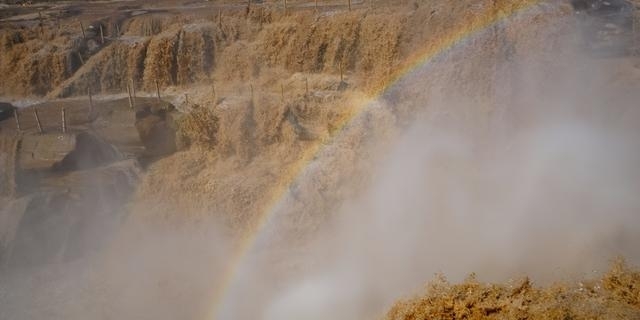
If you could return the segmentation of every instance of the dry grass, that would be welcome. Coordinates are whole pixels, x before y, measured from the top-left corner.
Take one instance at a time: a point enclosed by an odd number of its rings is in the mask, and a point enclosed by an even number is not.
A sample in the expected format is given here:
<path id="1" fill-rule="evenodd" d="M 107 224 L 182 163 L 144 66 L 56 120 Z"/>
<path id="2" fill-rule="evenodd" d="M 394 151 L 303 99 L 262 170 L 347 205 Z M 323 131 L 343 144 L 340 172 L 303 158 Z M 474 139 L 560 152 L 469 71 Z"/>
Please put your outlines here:
<path id="1" fill-rule="evenodd" d="M 442 275 L 429 284 L 424 295 L 400 301 L 393 306 L 385 318 L 391 320 L 462 319 L 610 319 L 638 319 L 640 315 L 640 272 L 629 268 L 621 259 L 612 264 L 612 268 L 598 281 L 585 281 L 577 285 L 557 284 L 547 287 L 535 287 L 528 278 L 509 284 L 487 284 L 478 282 L 473 275 L 461 284 L 450 284 Z"/>
<path id="2" fill-rule="evenodd" d="M 192 145 L 205 147 L 211 149 L 217 144 L 217 135 L 219 128 L 219 118 L 208 108 L 195 106 L 193 111 L 187 114 L 178 121 L 179 131 L 181 135 L 181 139 L 186 146 L 192 146 Z"/>
<path id="3" fill-rule="evenodd" d="M 156 219 L 192 217 L 218 215 L 232 227 L 246 231 L 287 187 L 301 194 L 291 206 L 291 227 L 306 232 L 332 212 L 340 201 L 365 184 L 370 144 L 387 138 L 398 124 L 409 121 L 422 106 L 397 104 L 391 112 L 369 113 L 367 119 L 343 136 L 322 154 L 311 154 L 322 161 L 323 170 L 306 184 L 292 185 L 291 180 L 309 160 L 303 156 L 331 138 L 362 102 L 361 92 L 376 93 L 389 84 L 396 72 L 411 63 L 416 52 L 439 49 L 456 35 L 451 30 L 468 31 L 531 1 L 449 1 L 411 1 L 408 5 L 370 10 L 342 11 L 317 15 L 311 11 L 294 11 L 287 15 L 277 11 L 254 9 L 247 14 L 224 12 L 221 24 L 215 11 L 189 18 L 166 15 L 133 17 L 122 26 L 126 37 L 88 55 L 82 67 L 72 58 L 81 48 L 77 35 L 50 35 L 40 38 L 31 30 L 1 30 L 0 44 L 4 51 L 0 69 L 0 94 L 65 96 L 85 94 L 89 86 L 105 92 L 122 90 L 131 78 L 140 87 L 154 92 L 156 80 L 163 86 L 190 86 L 194 83 L 206 84 L 208 93 L 211 78 L 215 77 L 218 92 L 214 97 L 201 93 L 198 99 L 211 102 L 212 107 L 197 107 L 178 121 L 182 141 L 191 148 L 153 163 L 142 180 L 130 210 L 141 215 L 148 213 Z M 398 302 L 386 315 L 389 319 L 640 319 L 640 274 L 618 261 L 602 279 L 575 286 L 559 285 L 543 288 L 535 286 L 527 279 L 511 284 L 483 284 L 473 276 L 461 284 L 450 284 L 442 277 L 431 283 L 424 295 Z M 461 81 L 444 89 L 473 95 L 478 102 L 494 90 L 491 81 L 481 81 L 492 76 L 494 65 L 489 60 L 501 57 L 495 43 L 478 43 L 472 56 L 456 57 L 454 81 Z M 520 52 L 553 50 L 552 40 L 539 36 L 526 37 L 539 30 L 510 30 L 502 35 Z M 344 68 L 349 86 L 346 91 L 337 91 L 340 65 Z M 255 97 L 247 101 L 248 83 L 255 84 Z M 481 103 L 476 103 L 473 115 L 484 113 Z M 465 88 L 464 83 L 481 83 L 484 87 Z M 309 81 L 311 94 L 304 93 L 304 82 Z M 469 115 L 476 126 L 483 118 Z M 280 97 L 281 84 L 286 91 L 284 100 Z M 418 90 L 424 90 L 427 84 L 420 82 Z"/>
<path id="4" fill-rule="evenodd" d="M 603 287 L 613 299 L 626 303 L 636 308 L 640 308 L 640 272 L 639 272 L 628 267 L 623 260 L 618 260 L 613 265 L 610 271 L 605 275 L 601 281 Z"/>
<path id="5" fill-rule="evenodd" d="M 16 152 L 19 139 L 11 135 L 3 134 L 0 137 L 0 198 L 14 196 L 15 190 L 15 172 Z"/>
<path id="6" fill-rule="evenodd" d="M 224 15 L 221 30 L 214 13 L 209 22 L 170 26 L 151 38 L 143 65 L 145 87 L 153 86 L 150 79 L 157 77 L 169 85 L 174 76 L 182 86 L 196 80 L 201 85 L 175 88 L 181 96 L 187 90 L 190 101 L 210 108 L 203 108 L 186 117 L 184 133 L 188 144 L 197 145 L 200 151 L 189 150 L 164 159 L 152 165 L 139 191 L 140 208 L 147 204 L 167 204 L 154 212 L 159 216 L 192 213 L 225 216 L 232 225 L 242 228 L 250 224 L 289 182 L 286 174 L 295 175 L 298 167 L 310 161 L 302 156 L 336 134 L 366 100 L 366 95 L 377 92 L 387 84 L 407 58 L 416 50 L 442 45 L 454 28 L 467 28 L 478 1 L 469 0 L 447 4 L 436 1 L 425 1 L 416 6 L 402 6 L 391 9 L 342 11 L 318 16 L 308 11 L 285 15 L 269 12 L 247 20 L 240 15 Z M 423 101 L 395 104 L 393 111 L 380 109 L 366 118 L 370 123 L 352 129 L 336 147 L 331 159 L 324 159 L 325 173 L 307 186 L 309 198 L 290 211 L 304 210 L 312 224 L 325 218 L 330 210 L 363 181 L 371 152 L 367 148 L 374 144 L 379 145 L 392 134 L 396 125 L 412 119 L 423 105 Z M 492 39 L 477 44 L 481 49 L 470 57 L 453 57 L 457 62 L 446 79 L 445 94 L 457 95 L 460 91 L 475 98 L 470 122 L 477 126 L 486 116 L 482 99 L 495 91 L 491 84 L 495 44 Z M 493 16 L 491 1 L 482 1 L 483 19 Z M 341 91 L 339 67 L 342 63 L 345 69 L 346 89 Z M 212 56 L 202 55 L 207 39 L 212 39 Z M 429 78 L 415 86 L 421 93 L 429 86 Z M 212 85 L 207 76 L 215 79 L 216 94 L 212 95 Z M 211 73 L 207 73 L 207 59 L 213 59 Z M 249 102 L 249 85 L 254 87 L 254 98 Z M 520 33 L 517 42 L 528 36 Z M 179 172 L 196 172 L 186 176 Z M 322 188 L 321 196 L 314 190 Z M 212 118 L 219 119 L 214 127 Z M 307 82 L 310 93 L 305 92 Z"/>
<path id="7" fill-rule="evenodd" d="M 365 91 L 376 92 L 385 86 L 407 59 L 417 52 L 429 46 L 440 46 L 456 29 L 507 13 L 522 5 L 514 1 L 482 2 L 467 0 L 453 3 L 425 0 L 402 5 L 378 7 L 374 10 L 357 9 L 350 12 L 343 10 L 318 15 L 312 10 L 296 10 L 287 15 L 274 8 L 253 7 L 250 12 L 236 11 L 223 12 L 221 24 L 217 12 L 204 11 L 199 14 L 175 14 L 161 13 L 121 18 L 117 21 L 106 18 L 100 21 L 106 25 L 121 24 L 123 38 L 109 38 L 106 45 L 100 47 L 94 39 L 82 39 L 77 20 L 62 21 L 60 30 L 41 35 L 29 29 L 10 28 L 0 29 L 0 41 L 4 51 L 0 71 L 9 76 L 0 83 L 0 94 L 17 96 L 46 95 L 53 97 L 86 94 L 87 85 L 104 92 L 121 92 L 129 79 L 134 78 L 139 86 L 153 92 L 157 80 L 162 87 L 203 82 L 213 76 L 219 79 L 247 81 L 273 68 L 294 72 L 339 74 L 340 68 Z M 78 54 L 82 54 L 85 65 L 81 67 Z"/>

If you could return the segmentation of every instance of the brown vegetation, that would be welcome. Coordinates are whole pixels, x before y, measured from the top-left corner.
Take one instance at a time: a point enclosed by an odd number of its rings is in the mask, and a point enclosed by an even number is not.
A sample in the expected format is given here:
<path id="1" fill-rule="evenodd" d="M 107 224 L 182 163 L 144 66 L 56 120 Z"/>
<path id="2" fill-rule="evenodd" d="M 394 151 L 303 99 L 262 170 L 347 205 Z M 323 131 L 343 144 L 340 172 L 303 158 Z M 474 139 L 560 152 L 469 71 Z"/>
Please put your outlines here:
<path id="1" fill-rule="evenodd" d="M 640 272 L 630 268 L 621 260 L 614 263 L 609 271 L 599 280 L 581 282 L 577 285 L 556 284 L 548 287 L 537 287 L 527 278 L 507 284 L 487 284 L 479 282 L 473 274 L 462 284 L 450 284 L 442 275 L 430 283 L 424 295 L 398 302 L 387 314 L 386 319 L 395 320 L 462 319 L 637 319 L 640 315 L 640 306 L 638 298 L 640 294 Z"/>
<path id="2" fill-rule="evenodd" d="M 267 6 L 238 11 L 213 11 L 180 15 L 153 13 L 101 19 L 109 35 L 103 45 L 95 34 L 84 38 L 76 22 L 63 21 L 61 29 L 40 34 L 28 28 L 1 28 L 0 95 L 23 97 L 35 95 L 56 98 L 98 93 L 122 93 L 129 84 L 148 93 L 163 87 L 162 98 L 173 99 L 187 92 L 192 101 L 177 105 L 180 112 L 155 112 L 150 109 L 136 122 L 137 132 L 149 151 L 157 146 L 157 155 L 167 156 L 152 163 L 142 177 L 128 210 L 143 219 L 198 222 L 215 215 L 240 235 L 251 231 L 285 190 L 294 195 L 282 213 L 286 224 L 281 231 L 295 241 L 312 233 L 332 215 L 342 200 L 355 196 L 366 186 L 375 152 L 427 108 L 424 101 L 413 101 L 410 96 L 372 103 L 365 114 L 360 110 L 419 58 L 435 54 L 471 32 L 513 12 L 533 1 L 403 1 L 402 6 L 320 12 L 302 9 L 286 13 Z M 558 285 L 545 288 L 537 287 L 528 279 L 509 284 L 481 284 L 473 276 L 463 283 L 454 286 L 441 277 L 430 285 L 425 295 L 400 302 L 388 312 L 387 319 L 600 319 L 640 317 L 640 275 L 619 262 L 602 279 L 577 286 Z M 470 45 L 474 53 L 452 54 L 441 68 L 429 73 L 421 83 L 407 85 L 406 95 L 435 93 L 448 97 L 473 99 L 465 110 L 453 103 L 433 112 L 445 114 L 439 124 L 445 123 L 451 113 L 462 117 L 465 131 L 486 134 L 493 114 L 500 112 L 499 104 L 512 102 L 496 98 L 497 85 L 492 81 L 500 62 L 535 51 L 556 50 L 555 39 L 545 38 L 543 31 L 528 27 L 535 22 L 541 25 L 564 11 L 542 12 L 522 19 L 520 27 L 490 28 L 493 38 L 477 40 Z M 14 144 L 1 135 L 0 182 L 12 180 Z M 311 160 L 323 165 L 303 182 L 293 180 Z M 446 72 L 441 88 L 427 91 L 431 81 Z M 0 197 L 12 193 L 13 185 L 1 185 Z M 109 113 L 109 121 L 118 122 L 122 112 Z M 541 69 L 553 67 L 540 62 Z M 120 36 L 113 30 L 117 22 Z M 510 86 L 499 90 L 508 94 Z M 356 114 L 364 115 L 351 122 Z"/>
<path id="3" fill-rule="evenodd" d="M 193 111 L 184 116 L 179 122 L 179 128 L 182 140 L 188 146 L 194 145 L 197 146 L 202 146 L 206 148 L 214 148 L 217 142 L 216 136 L 218 132 L 219 124 L 219 120 L 209 108 L 202 108 L 196 106 Z"/>
<path id="4" fill-rule="evenodd" d="M 32 29 L 17 27 L 3 27 L 0 31 L 4 52 L 0 70 L 6 76 L 0 84 L 0 95 L 11 96 L 46 95 L 53 97 L 64 97 L 74 95 L 85 95 L 87 87 L 92 87 L 95 92 L 121 92 L 128 81 L 133 78 L 137 86 L 152 90 L 156 80 L 163 86 L 192 84 L 214 77 L 227 80 L 243 80 L 258 77 L 274 68 L 294 72 L 338 74 L 341 67 L 348 73 L 355 76 L 362 88 L 371 92 L 382 88 L 409 57 L 427 46 L 440 47 L 463 24 L 471 25 L 490 20 L 495 16 L 511 12 L 527 3 L 496 2 L 489 5 L 478 6 L 466 1 L 446 5 L 433 1 L 422 1 L 401 6 L 383 7 L 372 11 L 363 9 L 317 14 L 312 10 L 298 10 L 285 15 L 272 7 L 255 6 L 250 12 L 224 11 L 220 16 L 214 11 L 176 15 L 157 13 L 132 16 L 125 14 L 95 21 L 84 21 L 85 38 L 76 20 L 59 21 L 60 26 L 40 35 Z M 103 25 L 108 35 L 106 43 L 102 45 L 97 27 Z M 87 26 L 94 26 L 93 32 Z M 118 29 L 122 35 L 115 34 Z"/>

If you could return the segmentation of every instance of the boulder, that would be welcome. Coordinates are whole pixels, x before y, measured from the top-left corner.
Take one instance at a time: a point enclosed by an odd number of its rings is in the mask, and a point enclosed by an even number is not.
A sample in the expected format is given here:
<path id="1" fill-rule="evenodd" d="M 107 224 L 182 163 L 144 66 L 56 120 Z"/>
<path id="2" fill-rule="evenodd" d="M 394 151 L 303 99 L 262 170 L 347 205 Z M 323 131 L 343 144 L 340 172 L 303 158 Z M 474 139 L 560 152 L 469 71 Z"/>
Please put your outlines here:
<path id="1" fill-rule="evenodd" d="M 178 115 L 174 106 L 168 103 L 160 102 L 162 103 L 149 103 L 136 106 L 136 120 L 135 125 L 139 135 L 140 139 L 145 147 L 145 155 L 151 157 L 156 157 L 168 155 L 177 151 L 177 127 L 175 119 Z"/>
<path id="2" fill-rule="evenodd" d="M 88 132 L 83 132 L 79 133 L 67 133 L 41 134 L 25 135 L 22 139 L 20 146 L 18 157 L 18 166 L 20 170 L 47 170 L 68 171 L 92 168 L 104 165 L 121 159 L 122 157 L 115 148 L 98 137 Z"/>
<path id="3" fill-rule="evenodd" d="M 10 103 L 0 102 L 0 121 L 2 121 L 13 117 L 13 113 L 15 112 L 16 108 L 12 105 Z"/>

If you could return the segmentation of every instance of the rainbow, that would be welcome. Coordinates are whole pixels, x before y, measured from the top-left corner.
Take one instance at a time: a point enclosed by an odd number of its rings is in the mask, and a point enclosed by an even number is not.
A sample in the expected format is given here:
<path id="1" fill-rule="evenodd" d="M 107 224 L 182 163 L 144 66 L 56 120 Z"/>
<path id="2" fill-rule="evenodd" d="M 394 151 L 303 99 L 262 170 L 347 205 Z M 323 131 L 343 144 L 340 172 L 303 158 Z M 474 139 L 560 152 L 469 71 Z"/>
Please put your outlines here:
<path id="1" fill-rule="evenodd" d="M 494 26 L 507 18 L 520 13 L 541 3 L 541 0 L 499 0 L 479 15 L 476 11 L 460 20 L 467 23 L 426 44 L 423 49 L 410 56 L 390 78 L 386 85 L 378 89 L 366 100 L 353 108 L 353 111 L 343 118 L 339 123 L 338 130 L 307 149 L 300 158 L 286 173 L 282 175 L 274 190 L 272 198 L 255 225 L 241 240 L 234 254 L 231 258 L 226 271 L 211 300 L 213 304 L 208 312 L 206 320 L 220 319 L 220 310 L 229 291 L 237 280 L 238 272 L 252 250 L 255 246 L 260 235 L 283 202 L 290 187 L 297 179 L 303 175 L 316 156 L 348 127 L 371 103 L 379 98 L 401 80 L 416 70 L 421 68 L 460 44 L 465 40 Z"/>

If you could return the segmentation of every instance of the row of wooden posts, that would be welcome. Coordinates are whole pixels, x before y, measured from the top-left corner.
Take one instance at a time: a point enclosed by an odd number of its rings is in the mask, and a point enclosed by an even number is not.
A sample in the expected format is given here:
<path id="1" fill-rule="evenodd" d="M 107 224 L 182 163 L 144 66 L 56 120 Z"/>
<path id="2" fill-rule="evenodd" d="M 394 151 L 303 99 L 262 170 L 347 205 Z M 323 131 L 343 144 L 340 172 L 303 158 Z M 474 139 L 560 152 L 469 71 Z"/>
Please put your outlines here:
<path id="1" fill-rule="evenodd" d="M 288 7 L 288 2 L 287 0 L 283 0 L 284 10 L 286 14 Z M 347 3 L 349 11 L 353 10 L 352 9 L 352 0 L 347 0 Z M 318 10 L 318 0 L 314 0 L 314 8 L 317 12 Z M 369 0 L 368 3 L 370 8 L 374 7 L 373 6 L 373 0 Z M 248 6 L 249 10 L 250 9 L 251 3 L 252 0 L 247 0 Z"/>
<path id="2" fill-rule="evenodd" d="M 136 92 L 134 82 L 132 79 L 127 85 L 127 88 L 129 107 L 134 110 L 135 104 Z M 67 133 L 67 124 L 66 109 L 63 107 L 61 110 L 61 129 L 62 133 Z M 38 131 L 40 134 L 44 133 L 43 127 L 36 107 L 32 108 Z M 89 103 L 89 116 L 93 115 L 94 105 L 93 98 L 91 89 L 89 87 L 88 91 Z M 22 129 L 18 109 L 14 109 L 14 117 L 16 125 L 16 129 L 20 132 Z M 156 93 L 157 101 L 161 101 L 160 90 L 159 84 L 157 80 L 155 81 Z"/>
<path id="3" fill-rule="evenodd" d="M 132 78 L 127 84 L 126 87 L 128 97 L 129 107 L 135 109 L 136 91 L 134 82 Z M 61 110 L 61 131 L 66 134 L 67 131 L 67 125 L 66 110 L 63 106 Z M 33 106 L 33 112 L 36 122 L 38 131 L 41 135 L 44 131 L 39 116 L 37 108 Z M 93 97 L 91 88 L 88 88 L 89 108 L 89 118 L 93 114 L 94 106 Z M 13 111 L 17 130 L 22 131 L 18 110 Z M 160 88 L 158 80 L 155 80 L 156 97 L 159 102 L 161 101 Z M 344 83 L 344 75 L 343 64 L 339 63 L 340 78 L 340 82 Z M 305 94 L 309 96 L 309 85 L 308 78 L 305 78 Z M 281 84 L 281 98 L 284 103 L 285 97 L 285 93 L 284 84 Z M 253 84 L 250 84 L 251 100 L 254 98 L 254 91 Z M 216 95 L 216 90 L 215 83 L 212 83 L 212 93 L 215 98 Z M 185 94 L 185 103 L 189 103 L 187 94 Z"/>
<path id="4" fill-rule="evenodd" d="M 221 30 L 222 27 L 222 9 L 218 9 L 218 25 Z M 282 0 L 283 2 L 284 13 L 286 14 L 288 11 L 289 6 L 288 5 L 288 1 L 286 0 Z M 314 0 L 314 9 L 316 13 L 320 11 L 319 10 L 318 0 Z M 348 11 L 352 11 L 352 0 L 347 0 Z M 253 0 L 247 0 L 247 12 L 251 10 L 251 1 Z M 373 8 L 373 0 L 368 0 L 369 8 Z M 115 28 L 118 28 L 117 24 Z M 118 33 L 119 35 L 119 30 Z"/>
<path id="5" fill-rule="evenodd" d="M 129 98 L 129 103 L 131 108 L 133 109 L 135 105 L 135 99 L 136 95 L 133 80 L 131 80 L 131 89 L 127 84 L 127 91 Z M 344 71 L 343 64 L 341 61 L 339 64 L 340 80 L 340 84 L 344 83 Z M 161 100 L 159 83 L 156 79 L 155 83 L 156 91 L 156 96 L 159 102 Z M 309 94 L 309 83 L 308 78 L 305 78 L 305 95 L 308 96 Z M 215 82 L 212 81 L 212 94 L 214 98 L 217 96 Z M 281 98 L 283 102 L 285 99 L 285 93 L 284 84 L 281 84 Z M 253 84 L 250 84 L 250 95 L 252 101 L 254 97 L 254 89 Z M 185 101 L 188 105 L 189 99 L 187 94 L 185 94 Z M 91 101 L 91 94 L 90 99 Z"/>
<path id="6" fill-rule="evenodd" d="M 131 79 L 127 85 L 127 88 L 126 88 L 128 96 L 129 105 L 131 109 L 135 109 L 136 92 L 135 84 L 133 79 Z M 160 86 L 158 80 L 155 80 L 156 97 L 158 101 L 161 101 L 160 88 Z M 91 96 L 90 94 L 90 98 L 91 100 Z"/>
<path id="7" fill-rule="evenodd" d="M 288 8 L 288 2 L 287 0 L 283 0 L 284 11 L 286 12 Z M 347 4 L 350 11 L 352 8 L 352 0 L 347 0 Z M 318 0 L 314 0 L 314 7 L 317 12 L 318 9 Z M 251 1 L 253 0 L 247 0 L 247 8 L 250 9 L 251 7 Z M 369 0 L 369 6 L 372 7 L 372 1 L 374 0 Z"/>
<path id="8" fill-rule="evenodd" d="M 218 23 L 220 28 L 222 28 L 222 11 L 220 8 L 218 11 Z M 287 0 L 283 0 L 283 6 L 285 14 L 288 12 L 289 5 Z M 314 10 L 319 13 L 319 7 L 318 0 L 314 0 Z M 352 11 L 352 0 L 347 0 L 348 11 Z M 247 0 L 247 9 L 250 10 L 251 8 L 251 1 L 253 0 Z M 369 8 L 373 8 L 373 0 L 368 0 Z M 115 28 L 118 28 L 117 24 Z"/>
<path id="9" fill-rule="evenodd" d="M 105 44 L 104 32 L 103 27 L 100 23 L 99 28 L 101 40 L 101 44 Z M 218 21 L 221 27 L 222 21 L 222 12 L 219 8 L 218 15 Z M 80 21 L 81 31 L 82 29 L 83 38 L 86 39 L 86 34 L 84 26 Z M 283 0 L 285 14 L 288 9 L 288 4 L 287 0 Z M 43 27 L 43 19 L 40 11 L 39 16 L 41 31 Z M 319 10 L 318 4 L 318 0 L 314 0 L 314 8 L 316 12 Z M 348 8 L 350 12 L 352 9 L 352 0 L 347 0 Z M 120 36 L 120 29 L 118 24 L 116 24 L 116 34 Z M 247 0 L 247 8 L 250 9 L 252 0 Z M 372 0 L 369 0 L 369 7 L 372 8 Z"/>
<path id="10" fill-rule="evenodd" d="M 44 19 L 40 10 L 38 14 L 39 25 L 41 34 L 44 34 Z M 101 44 L 105 44 L 105 37 L 103 27 L 101 23 L 98 28 L 99 28 Z M 218 19 L 219 27 L 222 27 L 222 11 L 220 8 L 218 11 Z M 86 33 L 84 25 L 81 21 L 80 23 L 81 31 L 82 31 L 83 39 L 86 39 Z M 283 0 L 284 13 L 287 13 L 289 6 L 287 0 Z M 346 0 L 347 2 L 348 10 L 351 11 L 352 9 L 352 0 Z M 314 0 L 314 8 L 317 13 L 319 8 L 318 4 L 318 0 Z M 115 24 L 116 33 L 119 37 L 120 34 L 120 28 L 118 24 Z M 251 0 L 247 0 L 247 10 L 251 8 Z M 369 8 L 373 8 L 373 0 L 368 0 Z M 58 28 L 60 28 L 60 24 L 58 20 Z M 79 58 L 82 60 L 82 57 Z"/>
<path id="11" fill-rule="evenodd" d="M 37 108 L 34 107 L 32 110 L 33 110 L 33 114 L 36 121 L 38 131 L 40 134 L 44 133 L 44 132 L 40 119 Z M 63 133 L 67 133 L 67 128 L 66 111 L 64 107 L 63 107 L 61 111 L 61 119 L 62 117 L 61 125 L 61 129 Z M 21 132 L 22 130 L 18 109 L 14 109 L 14 118 L 16 123 L 16 127 L 17 131 Z"/>
<path id="12" fill-rule="evenodd" d="M 135 83 L 133 79 L 131 79 L 127 84 L 126 88 L 127 92 L 129 105 L 131 109 L 135 109 L 135 105 L 136 97 L 137 97 Z M 161 99 L 160 90 L 160 86 L 158 80 L 155 80 L 156 97 L 159 102 L 163 99 Z M 93 106 L 91 90 L 89 89 L 90 110 L 90 114 L 92 112 Z"/>

